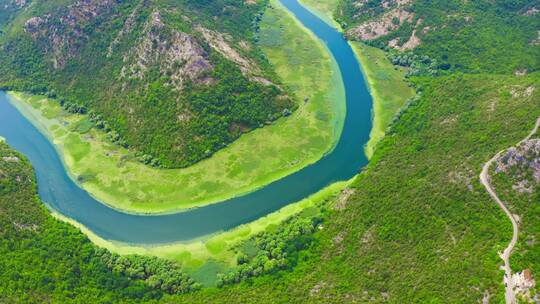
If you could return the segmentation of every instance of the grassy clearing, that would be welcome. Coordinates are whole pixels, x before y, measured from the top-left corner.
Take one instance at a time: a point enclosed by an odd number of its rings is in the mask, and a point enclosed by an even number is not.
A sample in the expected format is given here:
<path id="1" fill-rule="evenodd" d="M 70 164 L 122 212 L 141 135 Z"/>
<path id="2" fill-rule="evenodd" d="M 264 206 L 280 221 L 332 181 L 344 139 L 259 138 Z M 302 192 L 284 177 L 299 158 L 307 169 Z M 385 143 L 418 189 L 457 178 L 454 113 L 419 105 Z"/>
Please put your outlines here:
<path id="1" fill-rule="evenodd" d="M 397 68 L 390 62 L 383 51 L 377 48 L 371 47 L 358 42 L 350 42 L 352 48 L 361 64 L 362 70 L 366 78 L 370 92 L 373 98 L 373 127 L 370 134 L 370 139 L 365 148 L 365 152 L 369 159 L 372 156 L 377 144 L 384 136 L 387 129 L 395 116 L 405 105 L 408 99 L 415 95 L 414 89 L 405 81 L 403 68 Z"/>
<path id="2" fill-rule="evenodd" d="M 99 200 L 115 208 L 131 212 L 150 213 L 175 211 L 205 205 L 246 193 L 296 171 L 305 166 L 316 161 L 331 148 L 339 136 L 344 112 L 344 91 L 337 66 L 321 42 L 294 20 L 277 1 L 272 6 L 265 15 L 261 25 L 261 46 L 285 83 L 296 96 L 299 108 L 293 115 L 274 124 L 247 134 L 210 158 L 185 169 L 158 170 L 139 163 L 131 152 L 111 143 L 103 132 L 89 127 L 86 116 L 65 113 L 56 102 L 52 102 L 42 97 L 11 93 L 13 103 L 28 117 L 54 142 L 62 156 L 71 175 L 90 193 Z"/>

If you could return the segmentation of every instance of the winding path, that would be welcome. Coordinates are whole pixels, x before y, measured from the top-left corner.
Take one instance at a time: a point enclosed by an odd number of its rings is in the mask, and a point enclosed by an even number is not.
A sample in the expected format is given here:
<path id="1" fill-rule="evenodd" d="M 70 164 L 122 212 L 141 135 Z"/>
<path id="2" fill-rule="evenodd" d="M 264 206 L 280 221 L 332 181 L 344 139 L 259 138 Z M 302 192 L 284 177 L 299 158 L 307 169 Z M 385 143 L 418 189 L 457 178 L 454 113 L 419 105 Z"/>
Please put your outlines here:
<path id="1" fill-rule="evenodd" d="M 489 170 L 493 162 L 497 160 L 504 151 L 508 150 L 508 148 L 500 151 L 483 166 L 483 169 L 480 175 L 480 180 L 493 200 L 497 202 L 497 203 L 509 218 L 513 227 L 513 235 L 511 241 L 500 256 L 504 263 L 504 267 L 505 273 L 504 277 L 505 289 L 505 298 L 507 304 L 516 304 L 516 299 L 514 291 L 514 283 L 512 279 L 512 272 L 509 259 L 518 239 L 519 229 L 518 222 L 502 200 L 498 196 L 490 183 Z M 531 138 L 538 130 L 540 126 L 540 117 L 538 117 L 535 126 L 528 136 L 521 140 L 516 146 L 520 145 Z"/>

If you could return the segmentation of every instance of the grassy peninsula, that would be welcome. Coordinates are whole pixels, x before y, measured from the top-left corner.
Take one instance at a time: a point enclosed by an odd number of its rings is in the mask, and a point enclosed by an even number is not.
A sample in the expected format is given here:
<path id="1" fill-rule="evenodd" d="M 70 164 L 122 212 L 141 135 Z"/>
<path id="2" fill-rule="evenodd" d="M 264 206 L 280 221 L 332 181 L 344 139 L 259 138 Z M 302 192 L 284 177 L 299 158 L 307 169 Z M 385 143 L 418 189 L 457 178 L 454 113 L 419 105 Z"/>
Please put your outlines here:
<path id="1" fill-rule="evenodd" d="M 73 114 L 63 111 L 59 104 L 42 96 L 33 96 L 17 93 L 12 94 L 14 104 L 42 130 L 56 145 L 73 177 L 89 192 L 98 199 L 116 208 L 132 212 L 148 213 L 177 211 L 220 201 L 255 189 L 291 173 L 317 160 L 332 147 L 339 135 L 345 109 L 343 87 L 337 66 L 321 42 L 309 32 L 282 8 L 278 2 L 273 2 L 273 7 L 268 9 L 261 22 L 260 45 L 283 81 L 295 94 L 298 109 L 290 116 L 264 128 L 258 129 L 246 134 L 226 148 L 222 149 L 210 158 L 184 169 L 159 169 L 139 163 L 134 153 L 111 141 L 107 134 L 94 127 L 87 115 Z"/>

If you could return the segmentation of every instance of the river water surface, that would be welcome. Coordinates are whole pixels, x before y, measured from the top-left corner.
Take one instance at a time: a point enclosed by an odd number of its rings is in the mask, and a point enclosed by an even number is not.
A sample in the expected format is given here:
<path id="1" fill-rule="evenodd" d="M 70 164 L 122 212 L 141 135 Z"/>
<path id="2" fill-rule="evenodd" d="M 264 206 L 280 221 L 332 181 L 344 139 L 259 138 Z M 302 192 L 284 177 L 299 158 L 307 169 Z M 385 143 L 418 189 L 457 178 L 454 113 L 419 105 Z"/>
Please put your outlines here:
<path id="1" fill-rule="evenodd" d="M 80 223 L 104 239 L 135 244 L 158 244 L 189 240 L 232 228 L 252 221 L 311 195 L 333 182 L 347 180 L 353 177 L 367 162 L 363 152 L 363 147 L 368 140 L 371 127 L 371 115 L 372 101 L 361 72 L 360 67 L 350 46 L 339 32 L 307 10 L 295 0 L 280 0 L 284 5 L 309 29 L 320 39 L 325 42 L 338 64 L 344 83 L 346 95 L 346 115 L 341 136 L 333 151 L 322 158 L 317 162 L 251 193 L 218 203 L 174 214 L 160 215 L 137 215 L 124 213 L 111 208 L 97 201 L 75 183 L 68 175 L 56 150 L 46 137 L 42 134 L 13 106 L 8 101 L 8 97 L 0 91 L 0 136 L 5 137 L 9 145 L 27 156 L 36 170 L 39 195 L 49 208 Z"/>

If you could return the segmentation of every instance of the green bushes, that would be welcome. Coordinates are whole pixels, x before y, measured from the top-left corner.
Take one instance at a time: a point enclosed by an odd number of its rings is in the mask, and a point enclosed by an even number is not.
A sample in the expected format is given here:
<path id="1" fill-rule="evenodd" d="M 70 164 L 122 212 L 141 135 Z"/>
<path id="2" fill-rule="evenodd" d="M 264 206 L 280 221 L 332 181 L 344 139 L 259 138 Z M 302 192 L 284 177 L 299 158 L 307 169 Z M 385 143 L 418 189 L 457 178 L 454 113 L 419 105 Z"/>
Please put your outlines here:
<path id="1" fill-rule="evenodd" d="M 287 268 L 291 269 L 296 262 L 298 252 L 308 249 L 313 239 L 312 235 L 322 222 L 322 218 L 315 216 L 302 217 L 300 214 L 284 222 L 276 231 L 270 232 L 266 231 L 254 237 L 245 244 L 239 247 L 239 252 L 237 258 L 237 266 L 233 270 L 218 276 L 217 287 L 222 287 L 223 285 L 237 283 L 248 278 L 260 276 L 264 274 L 270 274 Z"/>
<path id="2" fill-rule="evenodd" d="M 200 288 L 200 284 L 196 283 L 182 272 L 177 265 L 170 261 L 154 257 L 138 256 L 122 256 L 110 252 L 104 249 L 96 249 L 96 255 L 99 256 L 104 264 L 115 273 L 120 274 L 134 280 L 143 280 L 149 286 L 154 289 L 161 290 L 168 293 L 175 294 L 180 294 L 196 290 Z"/>
<path id="3" fill-rule="evenodd" d="M 513 272 L 519 272 L 528 269 L 532 272 L 534 278 L 537 280 L 540 273 L 540 248 L 536 242 L 540 237 L 540 225 L 538 225 L 540 217 L 540 181 L 534 176 L 535 172 L 535 161 L 540 157 L 539 150 L 535 148 L 535 141 L 538 141 L 540 133 L 537 133 L 532 140 L 512 151 L 507 150 L 492 167 L 490 172 L 491 182 L 500 198 L 504 201 L 512 213 L 519 215 L 519 227 L 520 231 L 518 241 L 510 259 L 510 263 Z M 540 291 L 538 285 L 530 291 L 532 296 Z M 512 161 L 508 161 L 511 157 Z"/>
<path id="4" fill-rule="evenodd" d="M 384 303 L 477 303 L 488 291 L 493 302 L 505 301 L 498 253 L 511 237 L 511 225 L 477 180 L 482 165 L 498 151 L 522 139 L 530 130 L 539 112 L 537 90 L 530 96 L 513 97 L 509 92 L 515 90 L 521 91 L 540 83 L 538 73 L 524 77 L 483 75 L 463 75 L 411 78 L 422 92 L 421 96 L 412 101 L 379 144 L 368 166 L 351 186 L 353 194 L 346 199 L 339 198 L 340 210 L 325 212 L 322 228 L 306 236 L 313 239 L 305 250 L 294 252 L 285 250 L 287 265 L 281 268 L 277 261 L 277 271 L 251 278 L 245 271 L 264 270 L 263 261 L 255 258 L 262 251 L 272 257 L 272 248 L 286 248 L 296 241 L 280 245 L 280 241 L 265 237 L 263 242 L 242 247 L 238 254 L 238 261 L 245 267 L 226 278 L 230 282 L 242 277 L 248 278 L 239 284 L 225 285 L 219 291 L 203 290 L 180 297 L 183 302 L 305 303 Z M 164 299 L 164 303 L 175 303 L 179 298 Z M 528 260 L 539 250 L 530 248 Z M 287 230 L 283 224 L 276 231 Z M 293 268 L 288 261 L 294 261 Z"/>

